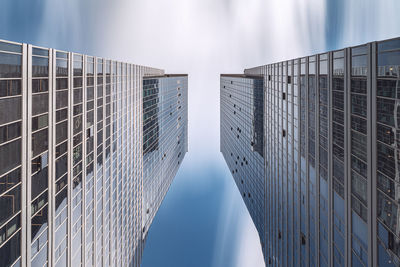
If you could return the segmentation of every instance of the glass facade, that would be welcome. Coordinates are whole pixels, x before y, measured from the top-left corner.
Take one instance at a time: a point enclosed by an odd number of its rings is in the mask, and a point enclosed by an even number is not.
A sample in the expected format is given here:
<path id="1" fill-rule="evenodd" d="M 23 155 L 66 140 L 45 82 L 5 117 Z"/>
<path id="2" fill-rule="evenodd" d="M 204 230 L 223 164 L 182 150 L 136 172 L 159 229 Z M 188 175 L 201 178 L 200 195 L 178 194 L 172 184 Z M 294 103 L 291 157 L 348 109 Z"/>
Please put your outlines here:
<path id="1" fill-rule="evenodd" d="M 147 236 L 147 233 L 156 213 L 170 186 L 188 149 L 187 136 L 187 128 L 188 114 L 187 103 L 188 79 L 187 75 L 181 75 L 177 74 L 152 77 L 147 77 L 143 79 L 143 212 L 143 228 L 144 240 Z"/>
<path id="2" fill-rule="evenodd" d="M 0 41 L 0 267 L 17 266 L 140 266 L 141 257 L 144 244 L 144 236 L 142 232 L 143 172 L 143 77 L 165 75 L 162 70 L 73 53 L 4 41 Z M 169 141 L 175 146 L 163 146 L 171 157 L 180 157 L 173 166 L 153 162 L 157 168 L 163 168 L 169 183 L 164 190 L 165 194 L 187 150 L 187 76 L 171 81 L 166 78 L 160 78 L 161 92 L 159 99 L 160 108 L 174 104 L 176 110 L 170 120 L 160 120 L 169 127 L 160 127 L 159 140 L 166 145 Z M 162 109 L 157 109 L 157 116 L 163 119 Z M 177 129 L 174 136 L 168 136 L 172 129 Z M 172 96 L 174 100 L 165 100 Z M 146 180 L 154 180 L 151 176 Z"/>
<path id="3" fill-rule="evenodd" d="M 262 75 L 264 82 L 264 151 L 265 191 L 259 195 L 265 199 L 266 207 L 260 214 L 265 216 L 265 232 L 259 234 L 261 239 L 266 238 L 265 259 L 267 265 L 282 266 L 400 266 L 399 198 L 397 194 L 399 179 L 399 127 L 400 53 L 400 38 L 361 45 L 316 55 L 244 70 L 245 76 Z M 230 167 L 229 150 L 231 146 L 238 150 L 246 149 L 245 145 L 233 138 L 227 143 L 230 132 L 225 129 L 232 120 L 228 110 L 235 100 L 226 96 L 226 78 L 221 75 L 221 151 Z M 245 90 L 248 85 L 242 82 L 237 90 Z M 232 174 L 242 193 L 241 184 L 237 182 L 235 168 Z M 241 97 L 248 98 L 252 95 L 248 92 Z M 253 219 L 257 228 L 258 221 Z M 250 170 L 245 176 L 251 176 Z"/>
<path id="4" fill-rule="evenodd" d="M 264 125 L 264 93 L 263 86 L 264 82 L 262 76 L 228 75 L 221 75 L 221 91 L 220 98 L 221 108 L 220 112 L 221 124 L 221 137 L 220 141 L 221 151 L 225 159 L 240 192 L 258 231 L 263 249 L 265 251 L 265 201 L 264 162 L 264 137 L 263 133 Z"/>

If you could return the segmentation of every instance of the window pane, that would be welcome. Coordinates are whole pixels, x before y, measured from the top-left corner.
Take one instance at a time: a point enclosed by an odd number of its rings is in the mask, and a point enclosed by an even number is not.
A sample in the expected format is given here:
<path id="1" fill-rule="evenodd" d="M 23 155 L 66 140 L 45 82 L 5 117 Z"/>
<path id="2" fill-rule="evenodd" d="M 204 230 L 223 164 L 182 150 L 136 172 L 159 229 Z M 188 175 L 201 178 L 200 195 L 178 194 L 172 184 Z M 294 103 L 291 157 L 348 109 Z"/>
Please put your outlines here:
<path id="1" fill-rule="evenodd" d="M 0 147 L 0 175 L 1 175 L 7 172 L 21 164 L 21 139 L 9 143 L 1 146 Z M 1 207 L 0 210 L 2 210 Z"/>
<path id="2" fill-rule="evenodd" d="M 0 74 L 0 78 L 14 78 L 21 77 L 21 66 L 22 56 L 13 54 L 3 53 L 0 52 L 0 67 L 1 71 Z"/>
<path id="3" fill-rule="evenodd" d="M 14 98 L 0 99 L 0 125 L 3 124 L 21 119 L 22 115 L 22 101 L 21 97 L 12 97 Z"/>

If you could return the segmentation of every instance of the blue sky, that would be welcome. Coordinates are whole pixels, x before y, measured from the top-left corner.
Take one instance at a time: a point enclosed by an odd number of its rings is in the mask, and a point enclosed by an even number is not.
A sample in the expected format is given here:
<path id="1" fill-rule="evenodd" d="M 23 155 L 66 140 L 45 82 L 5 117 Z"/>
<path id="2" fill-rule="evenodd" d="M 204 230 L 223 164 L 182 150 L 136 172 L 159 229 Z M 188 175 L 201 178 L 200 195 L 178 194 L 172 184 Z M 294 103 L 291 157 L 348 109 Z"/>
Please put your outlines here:
<path id="1" fill-rule="evenodd" d="M 189 151 L 150 229 L 143 260 L 143 267 L 171 266 L 176 267 L 263 266 L 258 236 L 219 150 L 219 73 L 240 73 L 245 68 L 302 56 L 366 42 L 400 36 L 400 0 L 334 0 L 330 1 L 314 0 L 158 0 L 114 0 L 2 0 L 0 6 L 0 39 L 10 40 L 105 57 L 164 69 L 170 73 L 189 73 Z"/>

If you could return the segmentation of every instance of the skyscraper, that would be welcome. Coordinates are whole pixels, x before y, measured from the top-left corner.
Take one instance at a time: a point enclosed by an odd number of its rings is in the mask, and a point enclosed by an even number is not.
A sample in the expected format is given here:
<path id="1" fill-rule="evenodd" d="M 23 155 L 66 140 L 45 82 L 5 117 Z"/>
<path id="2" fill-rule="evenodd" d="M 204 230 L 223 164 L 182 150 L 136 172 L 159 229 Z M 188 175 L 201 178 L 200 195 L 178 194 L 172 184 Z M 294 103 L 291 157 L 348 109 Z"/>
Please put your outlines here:
<path id="1" fill-rule="evenodd" d="M 321 266 L 400 266 L 399 196 L 399 146 L 398 133 L 400 129 L 398 118 L 400 83 L 400 39 L 396 38 L 348 48 L 244 70 L 244 77 L 259 75 L 264 79 L 264 116 L 263 120 L 264 138 L 264 190 L 259 197 L 264 199 L 265 234 L 260 234 L 261 242 L 265 238 L 264 256 L 267 265 L 298 266 L 302 265 Z M 240 142 L 241 136 L 229 147 L 226 142 L 233 139 L 223 129 L 237 128 L 236 121 L 245 119 L 251 124 L 251 118 L 245 111 L 235 110 L 236 106 L 243 109 L 244 102 L 253 96 L 251 90 L 244 89 L 247 85 L 230 78 L 232 86 L 225 86 L 227 77 L 221 76 L 221 151 L 226 159 L 236 152 L 247 149 Z M 246 169 L 241 177 L 241 164 L 233 174 L 236 181 L 243 179 L 244 185 L 251 176 Z M 225 97 L 239 91 L 243 92 L 237 98 Z M 237 183 L 240 192 L 247 190 Z M 233 162 L 226 160 L 230 168 Z M 258 187 L 261 181 L 253 185 Z"/>
<path id="2" fill-rule="evenodd" d="M 185 155 L 188 150 L 187 129 L 188 122 L 187 95 L 188 82 L 187 75 L 181 74 L 168 74 L 160 76 L 151 76 L 143 78 L 143 110 L 144 114 L 143 129 L 144 140 L 143 145 L 143 229 L 144 240 L 147 236 L 147 233 L 156 213 L 160 206 Z"/>
<path id="3" fill-rule="evenodd" d="M 144 146 L 143 77 L 165 74 L 163 70 L 108 60 L 101 58 L 10 42 L 0 41 L 0 266 L 139 266 L 144 243 L 142 205 L 146 194 L 143 190 Z M 180 120 L 169 120 L 170 125 L 187 129 L 187 116 Z M 170 97 L 180 101 L 182 108 L 187 111 L 187 99 L 176 94 Z M 170 183 L 176 171 L 165 175 L 162 182 Z M 187 131 L 182 131 L 180 139 L 183 144 L 187 144 Z M 159 138 L 176 139 L 160 130 Z M 167 105 L 163 98 L 159 98 L 159 105 Z M 169 157 L 177 156 L 178 152 L 174 149 Z M 154 165 L 163 159 L 154 157 Z M 187 95 L 187 86 L 180 89 Z M 175 117 L 180 111 L 172 111 Z"/>

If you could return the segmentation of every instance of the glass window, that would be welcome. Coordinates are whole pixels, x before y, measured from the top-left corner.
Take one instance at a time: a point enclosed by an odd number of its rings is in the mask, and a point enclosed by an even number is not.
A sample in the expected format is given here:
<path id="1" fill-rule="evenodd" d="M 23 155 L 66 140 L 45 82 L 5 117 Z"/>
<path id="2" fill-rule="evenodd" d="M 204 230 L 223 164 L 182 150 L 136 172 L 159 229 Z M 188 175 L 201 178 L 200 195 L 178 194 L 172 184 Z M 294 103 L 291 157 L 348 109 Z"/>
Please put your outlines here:
<path id="1" fill-rule="evenodd" d="M 0 41 L 0 50 L 3 51 L 19 53 L 22 53 L 22 46 L 18 44 L 9 43 L 3 42 Z"/>
<path id="2" fill-rule="evenodd" d="M 21 77 L 21 68 L 22 56 L 20 55 L 4 53 L 0 52 L 0 67 L 1 71 L 0 74 L 0 78 L 12 78 Z"/>
<path id="3" fill-rule="evenodd" d="M 48 114 L 45 114 L 40 116 L 34 117 L 32 119 L 32 131 L 35 131 L 43 128 L 48 126 Z"/>
<path id="4" fill-rule="evenodd" d="M 32 116 L 38 115 L 39 114 L 48 112 L 48 104 L 49 100 L 48 93 L 44 93 L 40 94 L 37 94 L 32 96 Z"/>
<path id="5" fill-rule="evenodd" d="M 333 100 L 332 98 L 333 103 L 333 107 L 340 110 L 344 110 L 344 96 L 343 92 L 339 92 L 333 91 L 332 94 Z"/>
<path id="6" fill-rule="evenodd" d="M 352 78 L 351 81 L 351 92 L 355 93 L 366 94 L 367 94 L 367 80 L 363 78 L 364 79 L 360 79 Z"/>
<path id="7" fill-rule="evenodd" d="M 361 116 L 366 117 L 367 115 L 367 99 L 366 95 L 360 95 L 352 94 L 351 97 L 351 108 L 352 114 L 360 115 Z"/>
<path id="8" fill-rule="evenodd" d="M 47 227 L 48 217 L 48 207 L 46 206 L 33 217 L 32 218 L 31 232 L 32 240 L 36 239 Z"/>
<path id="9" fill-rule="evenodd" d="M 68 79 L 66 78 L 60 78 L 56 79 L 56 90 L 60 90 L 67 89 L 68 87 Z"/>
<path id="10" fill-rule="evenodd" d="M 61 109 L 59 108 L 67 107 L 68 103 L 68 92 L 69 91 L 65 90 L 56 93 L 56 109 Z"/>
<path id="11" fill-rule="evenodd" d="M 400 89 L 400 83 L 397 82 L 397 80 L 381 79 L 377 79 L 377 96 L 387 97 L 390 98 L 395 98 L 400 99 Z"/>
<path id="12" fill-rule="evenodd" d="M 31 191 L 32 195 L 32 199 L 36 198 L 39 195 L 45 190 L 48 188 L 48 168 L 46 167 L 42 167 L 42 169 L 34 175 L 32 177 L 32 186 Z"/>
<path id="13" fill-rule="evenodd" d="M 1 146 L 0 147 L 0 175 L 1 175 L 11 170 L 21 164 L 21 139 L 14 141 Z"/>
<path id="14" fill-rule="evenodd" d="M 14 98 L 0 99 L 0 125 L 4 124 L 21 119 L 22 115 L 22 101 L 21 97 L 12 97 Z"/>
<path id="15" fill-rule="evenodd" d="M 379 98 L 377 98 L 377 118 L 378 122 L 384 123 L 386 124 L 394 127 L 395 104 L 394 100 Z"/>
<path id="16" fill-rule="evenodd" d="M 49 69 L 49 61 L 47 57 L 46 58 L 42 57 L 38 57 L 32 56 L 32 77 L 48 77 Z"/>
<path id="17" fill-rule="evenodd" d="M 391 148 L 381 143 L 377 142 L 377 164 L 378 170 L 390 177 L 394 179 L 396 176 L 396 170 L 395 157 L 394 150 Z"/>
<path id="18" fill-rule="evenodd" d="M 20 256 L 21 240 L 20 232 L 19 232 L 11 238 L 6 244 L 0 248 L 0 258 L 3 266 L 9 266 Z"/>
<path id="19" fill-rule="evenodd" d="M 351 127 L 352 129 L 362 133 L 367 134 L 367 123 L 366 119 L 361 118 L 357 116 L 353 116 L 352 114 L 351 119 Z"/>
<path id="20" fill-rule="evenodd" d="M 42 130 L 33 134 L 32 135 L 32 156 L 35 157 L 35 156 L 40 154 L 48 149 L 48 129 L 43 129 L 45 130 Z"/>
<path id="21" fill-rule="evenodd" d="M 68 137 L 68 121 L 65 121 L 56 125 L 56 144 L 58 144 L 63 141 L 67 139 Z"/>
<path id="22" fill-rule="evenodd" d="M 14 139 L 21 136 L 21 122 L 18 122 L 11 124 L 0 127 L 0 144 L 7 141 Z"/>
<path id="23" fill-rule="evenodd" d="M 0 97 L 13 96 L 17 95 L 21 95 L 21 80 L 0 80 Z"/>
<path id="24" fill-rule="evenodd" d="M 48 79 L 33 79 L 32 82 L 32 93 L 48 92 Z"/>
<path id="25" fill-rule="evenodd" d="M 4 193 L 4 192 L 13 187 L 17 184 L 21 182 L 21 170 L 22 169 L 18 168 L 17 169 L 7 174 L 0 177 L 0 194 Z"/>
<path id="26" fill-rule="evenodd" d="M 363 160 L 365 162 L 367 162 L 367 136 L 354 131 L 352 131 L 351 134 L 351 144 L 352 154 Z"/>
<path id="27" fill-rule="evenodd" d="M 392 127 L 388 127 L 379 123 L 377 123 L 377 138 L 378 140 L 387 144 L 390 145 L 390 146 L 395 144 L 395 139 L 393 129 Z"/>
<path id="28" fill-rule="evenodd" d="M 20 185 L 15 188 L 7 193 L 1 196 L 0 197 L 0 210 L 3 212 L 0 212 L 0 225 L 4 224 L 8 219 L 21 210 L 21 194 L 20 189 L 21 185 Z"/>

